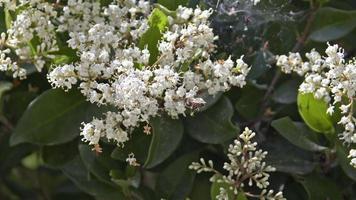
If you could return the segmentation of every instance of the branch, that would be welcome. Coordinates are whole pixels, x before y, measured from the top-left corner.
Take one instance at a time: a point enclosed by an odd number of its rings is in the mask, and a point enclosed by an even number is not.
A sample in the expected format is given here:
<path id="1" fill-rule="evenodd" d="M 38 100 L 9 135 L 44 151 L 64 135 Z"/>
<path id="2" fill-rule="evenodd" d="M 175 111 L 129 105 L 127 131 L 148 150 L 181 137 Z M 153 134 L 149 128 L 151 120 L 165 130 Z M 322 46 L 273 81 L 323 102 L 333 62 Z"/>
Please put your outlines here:
<path id="1" fill-rule="evenodd" d="M 314 7 L 312 3 L 312 7 L 308 15 L 309 15 L 306 25 L 303 31 L 301 36 L 296 40 L 298 40 L 294 47 L 293 46 L 292 52 L 296 52 L 301 50 L 306 42 L 310 33 L 312 25 L 314 21 L 316 12 L 317 11 L 319 7 L 318 6 Z M 274 91 L 275 86 L 280 78 L 281 74 L 281 72 L 279 69 L 275 74 L 264 96 L 263 101 L 262 110 L 266 110 L 265 109 L 267 106 L 267 100 L 272 93 L 273 89 Z"/>

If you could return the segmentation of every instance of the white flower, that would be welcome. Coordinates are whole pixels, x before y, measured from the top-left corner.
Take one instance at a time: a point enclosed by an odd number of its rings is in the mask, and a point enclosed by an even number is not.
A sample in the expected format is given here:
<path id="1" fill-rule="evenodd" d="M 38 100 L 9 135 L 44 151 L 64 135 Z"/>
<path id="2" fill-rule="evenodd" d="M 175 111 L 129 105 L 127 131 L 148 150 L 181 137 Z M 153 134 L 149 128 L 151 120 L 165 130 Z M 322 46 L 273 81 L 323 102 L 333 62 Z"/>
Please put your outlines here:
<path id="1" fill-rule="evenodd" d="M 315 98 L 322 99 L 329 103 L 329 107 L 326 112 L 331 115 L 334 112 L 335 106 L 339 104 L 338 107 L 343 115 L 338 123 L 344 126 L 344 130 L 340 135 L 340 139 L 344 140 L 347 143 L 356 143 L 356 133 L 355 128 L 356 120 L 353 116 L 354 99 L 356 98 L 356 63 L 355 58 L 348 62 L 345 61 L 344 56 L 344 50 L 337 45 L 332 45 L 328 44 L 328 47 L 325 52 L 327 56 L 323 57 L 313 49 L 311 52 L 306 54 L 308 62 L 303 62 L 297 53 L 290 53 L 289 57 L 283 55 L 277 57 L 277 66 L 281 67 L 281 70 L 286 73 L 291 73 L 292 71 L 304 76 L 305 78 L 304 82 L 299 86 L 299 91 L 303 93 L 313 93 Z"/>
<path id="2" fill-rule="evenodd" d="M 255 137 L 255 133 L 246 127 L 244 131 L 239 136 L 240 140 L 238 139 L 234 140 L 234 143 L 229 146 L 227 156 L 230 162 L 225 162 L 223 167 L 228 173 L 228 175 L 222 175 L 221 173 L 214 169 L 212 161 L 208 161 L 208 165 L 202 157 L 199 162 L 194 162 L 188 167 L 191 169 L 197 171 L 197 173 L 206 172 L 213 172 L 216 174 L 209 179 L 214 182 L 222 182 L 230 186 L 228 189 L 236 195 L 242 191 L 246 191 L 245 185 L 251 186 L 255 185 L 262 190 L 259 196 L 262 199 L 281 200 L 285 200 L 281 192 L 274 193 L 272 189 L 267 192 L 266 188 L 268 187 L 269 172 L 275 171 L 274 167 L 269 166 L 263 161 L 267 155 L 267 151 L 257 150 L 257 143 L 250 141 Z M 228 191 L 224 188 L 220 188 L 220 194 L 215 198 L 222 199 L 227 198 Z"/>

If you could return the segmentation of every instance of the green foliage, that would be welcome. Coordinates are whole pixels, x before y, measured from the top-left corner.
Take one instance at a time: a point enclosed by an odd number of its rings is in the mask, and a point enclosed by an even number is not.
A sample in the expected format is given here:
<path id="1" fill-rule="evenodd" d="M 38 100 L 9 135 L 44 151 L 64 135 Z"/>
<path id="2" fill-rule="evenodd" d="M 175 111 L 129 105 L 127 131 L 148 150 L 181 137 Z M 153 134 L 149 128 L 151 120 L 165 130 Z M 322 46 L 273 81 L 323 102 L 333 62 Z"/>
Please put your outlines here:
<path id="1" fill-rule="evenodd" d="M 34 66 L 28 63 L 18 63 L 28 69 L 28 78 L 24 80 L 13 79 L 9 74 L 0 72 L 0 199 L 47 199 L 110 200 L 114 199 L 151 200 L 161 199 L 174 200 L 186 199 L 197 200 L 216 199 L 221 187 L 227 189 L 230 200 L 246 200 L 251 198 L 241 190 L 237 196 L 229 190 L 227 184 L 209 181 L 209 177 L 194 172 L 187 167 L 201 157 L 213 160 L 216 168 L 221 169 L 227 160 L 226 153 L 227 146 L 238 136 L 240 129 L 248 126 L 257 133 L 256 140 L 263 150 L 269 151 L 266 160 L 267 164 L 276 167 L 277 172 L 271 174 L 270 185 L 276 192 L 281 187 L 288 200 L 336 200 L 356 198 L 356 170 L 350 165 L 349 148 L 344 146 L 337 136 L 341 131 L 335 120 L 341 113 L 336 110 L 333 116 L 326 115 L 327 103 L 314 98 L 312 94 L 297 94 L 301 79 L 295 75 L 278 75 L 273 55 L 286 54 L 290 51 L 298 51 L 302 54 L 312 48 L 323 49 L 327 40 L 345 46 L 347 59 L 355 56 L 356 3 L 352 0 L 339 1 L 335 0 L 285 1 L 278 0 L 264 1 L 254 7 L 234 0 L 219 1 L 201 0 L 156 0 L 158 4 L 149 18 L 149 28 L 142 37 L 139 44 L 140 49 L 147 47 L 151 55 L 150 64 L 156 62 L 158 58 L 158 42 L 169 25 L 168 15 L 174 17 L 176 8 L 180 5 L 199 5 L 205 8 L 213 8 L 216 12 L 211 18 L 212 26 L 220 38 L 216 42 L 219 48 L 211 57 L 224 59 L 226 55 L 244 55 L 251 68 L 247 83 L 243 89 L 233 88 L 226 94 L 220 93 L 211 97 L 206 90 L 197 94 L 207 102 L 191 116 L 180 116 L 176 120 L 162 114 L 135 128 L 129 135 L 130 140 L 122 146 L 115 145 L 110 141 L 100 141 L 102 153 L 93 151 L 91 146 L 81 141 L 79 135 L 81 122 L 91 121 L 93 116 L 100 117 L 106 111 L 115 109 L 105 106 L 99 106 L 89 103 L 78 90 L 64 92 L 60 89 L 50 89 L 45 75 L 47 68 L 41 73 L 33 73 Z M 68 33 L 57 33 L 58 51 L 50 53 L 50 64 L 55 65 L 74 62 L 79 59 L 76 51 L 67 46 Z M 25 7 L 13 12 L 0 7 L 0 32 L 6 31 L 17 14 L 23 11 Z M 301 44 L 296 45 L 302 38 L 311 12 L 315 12 L 315 17 Z M 133 152 L 140 166 L 129 166 L 125 160 Z M 36 36 L 27 46 L 35 53 Z M 151 134 L 142 133 L 146 125 L 151 127 Z M 102 0 L 100 5 L 109 5 L 112 0 Z M 182 66 L 187 69 L 195 60 Z M 272 85 L 277 75 L 276 83 Z"/>
<path id="2" fill-rule="evenodd" d="M 298 106 L 299 112 L 303 119 L 309 127 L 313 130 L 317 132 L 328 134 L 333 134 L 336 132 L 335 131 L 332 120 L 330 115 L 327 114 L 327 110 L 328 106 L 327 102 L 321 99 L 316 99 L 313 94 L 303 94 L 299 93 L 298 96 Z"/>
<path id="3" fill-rule="evenodd" d="M 327 149 L 326 147 L 318 145 L 312 141 L 307 137 L 306 133 L 302 133 L 302 132 L 293 122 L 289 117 L 285 117 L 274 121 L 270 125 L 275 128 L 278 132 L 279 133 L 290 142 L 295 145 L 305 150 L 312 151 L 323 151 Z"/>
<path id="4" fill-rule="evenodd" d="M 152 13 L 149 19 L 149 25 L 150 27 L 142 37 L 140 41 L 139 47 L 142 49 L 146 47 L 146 45 L 150 53 L 150 61 L 149 59 L 150 64 L 153 64 L 158 58 L 157 59 L 158 53 L 158 46 L 157 48 L 158 43 L 162 36 L 162 33 L 168 25 L 169 23 L 166 14 L 156 7 L 152 12 Z"/>
<path id="5" fill-rule="evenodd" d="M 150 124 L 152 125 L 153 131 L 153 135 L 149 149 L 149 153 L 148 154 L 147 159 L 144 165 L 147 168 L 151 168 L 159 164 L 169 157 L 174 151 L 178 146 L 182 138 L 183 134 L 183 123 L 179 120 L 174 120 L 167 116 L 161 116 L 155 118 L 151 120 Z"/>
<path id="6" fill-rule="evenodd" d="M 171 10 L 176 10 L 180 4 L 182 6 L 187 6 L 189 1 L 190 0 L 159 0 L 156 2 L 166 7 Z"/>
<path id="7" fill-rule="evenodd" d="M 188 196 L 192 189 L 194 183 L 195 177 L 195 173 L 191 170 L 187 169 L 190 164 L 198 159 L 198 155 L 197 152 L 193 152 L 182 156 L 178 158 L 162 171 L 158 178 L 158 181 L 156 187 L 157 191 L 165 198 L 170 199 L 183 199 Z M 181 170 L 176 171 L 180 168 Z"/>
<path id="8" fill-rule="evenodd" d="M 310 39 L 321 42 L 325 42 L 339 39 L 350 33 L 355 29 L 356 25 L 356 11 L 347 11 L 333 8 L 329 7 L 325 7 L 318 10 L 316 14 L 312 32 L 310 35 Z"/>
<path id="9" fill-rule="evenodd" d="M 26 142 L 41 145 L 53 145 L 67 142 L 78 136 L 80 124 L 83 120 L 91 116 L 100 114 L 103 108 L 100 108 L 87 102 L 78 91 L 71 91 L 67 93 L 59 89 L 54 90 L 48 90 L 34 100 L 23 115 L 17 125 L 11 137 L 10 143 L 14 145 Z"/>
<path id="10" fill-rule="evenodd" d="M 216 104 L 209 109 L 200 113 L 195 114 L 195 116 L 188 118 L 185 122 L 185 127 L 188 134 L 193 138 L 199 141 L 204 143 L 217 144 L 222 143 L 234 137 L 238 134 L 239 130 L 237 127 L 232 124 L 231 120 L 233 113 L 233 108 L 231 104 L 230 100 L 223 96 Z M 201 126 L 202 123 L 205 126 Z"/>

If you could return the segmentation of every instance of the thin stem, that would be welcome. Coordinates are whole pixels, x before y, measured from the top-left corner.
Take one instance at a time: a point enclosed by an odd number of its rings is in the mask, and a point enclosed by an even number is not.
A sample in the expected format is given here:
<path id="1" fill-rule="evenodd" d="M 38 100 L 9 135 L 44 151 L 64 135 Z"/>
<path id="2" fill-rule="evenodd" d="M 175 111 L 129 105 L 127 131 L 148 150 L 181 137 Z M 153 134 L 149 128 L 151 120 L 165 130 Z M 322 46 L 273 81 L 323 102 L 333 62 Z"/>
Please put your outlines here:
<path id="1" fill-rule="evenodd" d="M 298 40 L 294 47 L 293 46 L 292 52 L 295 52 L 300 51 L 306 42 L 310 33 L 312 25 L 314 21 L 316 12 L 317 11 L 319 7 L 317 5 L 316 7 L 314 3 L 311 3 L 311 9 L 309 13 L 309 17 L 308 17 L 306 25 L 303 31 L 301 36 L 296 40 Z M 262 110 L 266 110 L 265 109 L 267 106 L 267 100 L 272 93 L 276 85 L 282 74 L 280 70 L 278 70 L 272 79 L 271 83 L 268 88 L 265 94 L 263 99 L 263 103 Z"/>

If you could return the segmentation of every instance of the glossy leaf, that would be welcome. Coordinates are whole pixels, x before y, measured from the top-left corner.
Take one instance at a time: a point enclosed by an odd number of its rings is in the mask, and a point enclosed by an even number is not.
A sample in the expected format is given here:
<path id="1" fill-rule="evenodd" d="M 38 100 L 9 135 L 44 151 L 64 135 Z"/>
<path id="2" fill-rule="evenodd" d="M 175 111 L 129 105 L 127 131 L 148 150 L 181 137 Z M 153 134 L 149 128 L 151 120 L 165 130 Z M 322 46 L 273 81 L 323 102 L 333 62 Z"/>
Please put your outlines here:
<path id="1" fill-rule="evenodd" d="M 79 157 L 77 157 L 62 167 L 60 168 L 66 176 L 77 185 L 80 189 L 93 196 L 97 199 L 100 200 L 125 199 L 125 198 L 119 187 L 115 187 L 103 182 L 98 181 L 98 180 L 91 176 L 89 172 L 87 171 L 85 166 Z"/>
<path id="2" fill-rule="evenodd" d="M 75 140 L 68 143 L 58 145 L 48 146 L 43 146 L 41 149 L 41 157 L 45 165 L 55 168 L 56 168 L 60 167 L 67 163 L 73 159 L 78 155 L 78 141 Z"/>
<path id="3" fill-rule="evenodd" d="M 350 165 L 351 160 L 348 157 L 348 153 L 346 149 L 341 143 L 339 140 L 337 143 L 336 141 L 336 151 L 337 159 L 341 167 L 347 176 L 353 180 L 356 181 L 356 169 Z"/>
<path id="4" fill-rule="evenodd" d="M 185 127 L 188 134 L 195 139 L 199 141 L 204 143 L 217 144 L 222 143 L 236 136 L 239 131 L 238 127 L 234 126 L 231 121 L 233 114 L 233 108 L 230 101 L 227 97 L 222 97 L 216 104 L 209 109 L 203 112 L 197 113 L 193 116 L 188 118 L 185 122 Z"/>
<path id="5" fill-rule="evenodd" d="M 136 159 L 137 159 L 138 163 L 144 163 L 146 160 L 148 155 L 148 151 L 152 137 L 151 135 L 147 135 L 142 131 L 143 127 L 138 127 L 140 128 L 136 128 L 134 132 L 132 133 L 129 141 L 127 141 L 123 147 L 116 147 L 112 153 L 111 152 L 111 157 L 117 160 L 119 160 L 125 162 L 127 157 L 130 153 L 134 153 Z"/>
<path id="6" fill-rule="evenodd" d="M 247 78 L 250 79 L 255 79 L 259 78 L 262 74 L 266 72 L 270 66 L 267 62 L 268 52 L 262 50 L 257 52 L 256 51 L 256 55 L 253 61 L 251 69 L 249 73 L 248 74 Z"/>
<path id="7" fill-rule="evenodd" d="M 11 89 L 13 85 L 11 82 L 0 81 L 0 99 L 1 99 L 3 94 L 7 91 Z"/>
<path id="8" fill-rule="evenodd" d="M 173 200 L 174 199 L 183 199 L 188 196 L 192 189 L 194 181 L 195 176 L 195 172 L 187 167 L 194 161 L 198 159 L 198 153 L 196 152 L 181 156 L 173 162 L 166 168 L 159 175 L 157 184 L 156 189 L 164 198 Z"/>
<path id="9" fill-rule="evenodd" d="M 277 88 L 274 93 L 272 97 L 275 102 L 283 104 L 288 104 L 295 103 L 297 100 L 297 96 L 298 92 L 299 82 L 295 80 L 291 80 L 285 82 L 278 87 Z"/>
<path id="10" fill-rule="evenodd" d="M 328 134 L 332 134 L 335 132 L 333 124 L 331 117 L 326 113 L 328 106 L 328 104 L 324 101 L 320 99 L 315 99 L 313 95 L 309 93 L 305 94 L 299 93 L 298 96 L 298 109 L 300 114 L 307 125 L 314 131 Z"/>
<path id="11" fill-rule="evenodd" d="M 260 113 L 261 106 L 261 102 L 263 99 L 264 93 L 263 91 L 251 86 L 246 86 L 243 90 L 243 94 L 240 99 L 236 102 L 235 107 L 239 114 L 246 119 L 253 119 L 257 117 Z"/>
<path id="12" fill-rule="evenodd" d="M 309 152 L 300 149 L 295 146 L 290 144 L 287 140 L 279 137 L 274 136 L 269 138 L 268 142 L 267 142 L 262 145 L 262 149 L 268 152 L 266 159 L 266 163 L 276 168 L 278 172 L 283 172 L 293 174 L 307 174 L 313 171 L 317 164 L 315 160 L 313 155 Z"/>
<path id="13" fill-rule="evenodd" d="M 91 119 L 93 116 L 101 114 L 103 108 L 99 108 L 95 105 L 88 103 L 80 93 L 76 91 L 71 91 L 67 93 L 59 89 L 53 89 L 45 92 L 35 99 L 29 106 L 18 123 L 10 140 L 11 145 L 27 142 L 42 145 L 53 145 L 67 142 L 73 139 L 79 135 L 80 130 L 79 130 L 81 122 Z"/>
<path id="14" fill-rule="evenodd" d="M 86 144 L 80 144 L 79 147 L 79 151 L 80 157 L 87 169 L 93 174 L 100 180 L 109 184 L 112 184 L 110 174 L 110 170 L 113 169 L 120 169 L 120 166 L 113 160 L 111 158 L 109 154 L 110 152 L 105 149 L 104 148 L 102 154 L 97 154 L 93 151 L 92 151 L 90 146 Z"/>
<path id="15" fill-rule="evenodd" d="M 308 139 L 293 122 L 289 117 L 285 117 L 280 119 L 272 121 L 271 126 L 274 128 L 278 131 L 278 133 L 288 140 L 288 141 L 302 149 L 310 151 L 323 151 L 327 149 L 327 147 L 322 146 L 315 143 Z"/>
<path id="16" fill-rule="evenodd" d="M 310 35 L 310 39 L 321 42 L 325 42 L 338 39 L 346 35 L 352 31 L 356 28 L 356 11 L 341 10 L 339 9 L 328 7 L 323 8 L 319 9 L 316 15 L 312 33 Z"/>
<path id="17" fill-rule="evenodd" d="M 153 137 L 152 137 L 148 155 L 147 159 L 144 165 L 145 168 L 151 168 L 161 163 L 169 157 L 175 150 L 178 146 L 183 136 L 183 124 L 181 120 L 177 120 L 171 119 L 169 116 L 164 115 L 154 118 L 149 122 L 152 127 L 153 131 Z"/>
<path id="18" fill-rule="evenodd" d="M 328 199 L 337 200 L 342 200 L 344 199 L 340 191 L 340 189 L 335 183 L 328 179 L 328 178 L 317 175 L 310 175 L 305 178 L 305 179 L 301 181 L 302 186 L 303 185 L 307 192 L 309 197 L 309 200 L 324 200 Z"/>

